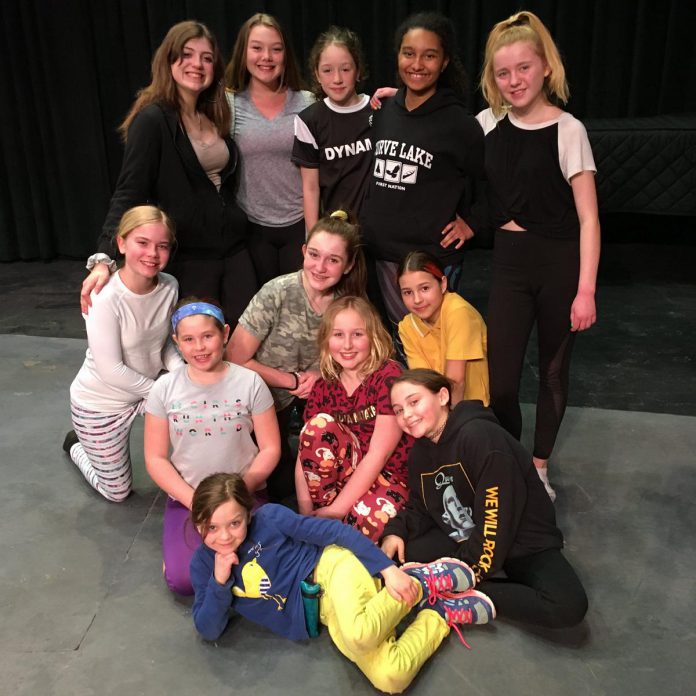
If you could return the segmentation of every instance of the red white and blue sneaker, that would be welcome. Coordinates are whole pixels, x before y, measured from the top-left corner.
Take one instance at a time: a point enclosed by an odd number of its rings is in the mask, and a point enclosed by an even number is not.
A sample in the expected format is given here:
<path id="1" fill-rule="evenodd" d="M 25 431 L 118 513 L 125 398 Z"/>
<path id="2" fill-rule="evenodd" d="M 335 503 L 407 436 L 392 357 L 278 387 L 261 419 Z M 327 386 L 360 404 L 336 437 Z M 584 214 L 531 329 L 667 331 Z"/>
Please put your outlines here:
<path id="1" fill-rule="evenodd" d="M 421 601 L 421 609 L 427 609 L 435 611 L 444 619 L 448 626 L 456 631 L 462 643 L 469 649 L 471 648 L 463 637 L 458 625 L 485 624 L 496 618 L 496 611 L 493 603 L 489 597 L 481 592 L 472 589 L 456 595 L 438 597 L 435 602 L 431 604 Z"/>
<path id="2" fill-rule="evenodd" d="M 447 596 L 453 593 L 461 593 L 471 589 L 475 584 L 475 576 L 473 571 L 465 562 L 452 558 L 444 557 L 429 563 L 420 563 L 412 562 L 402 565 L 401 569 L 406 573 L 417 579 L 423 587 L 423 597 L 432 605 L 440 596 Z"/>

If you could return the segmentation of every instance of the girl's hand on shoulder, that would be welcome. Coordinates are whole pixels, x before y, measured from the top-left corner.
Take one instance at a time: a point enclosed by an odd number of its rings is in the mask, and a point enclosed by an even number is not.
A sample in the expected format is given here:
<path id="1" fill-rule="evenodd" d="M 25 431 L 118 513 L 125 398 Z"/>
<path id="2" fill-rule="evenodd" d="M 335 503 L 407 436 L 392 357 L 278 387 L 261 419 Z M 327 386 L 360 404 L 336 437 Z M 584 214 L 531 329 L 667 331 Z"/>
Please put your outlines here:
<path id="1" fill-rule="evenodd" d="M 466 222 L 457 214 L 454 220 L 447 224 L 442 231 L 443 238 L 440 245 L 445 248 L 456 242 L 455 249 L 459 249 L 463 244 L 474 236 L 474 232 Z"/>
<path id="2" fill-rule="evenodd" d="M 379 110 L 382 105 L 381 99 L 390 98 L 396 95 L 398 89 L 391 87 L 381 87 L 376 90 L 372 96 L 370 100 L 370 105 L 373 110 Z"/>
<path id="3" fill-rule="evenodd" d="M 583 331 L 591 327 L 596 321 L 596 309 L 594 293 L 580 291 L 576 296 L 571 306 L 570 319 L 570 330 L 574 332 Z"/>
<path id="4" fill-rule="evenodd" d="M 404 540 L 396 535 L 388 535 L 382 540 L 381 551 L 390 558 L 397 558 L 400 563 L 405 563 L 405 545 Z"/>
<path id="5" fill-rule="evenodd" d="M 292 395 L 302 399 L 307 399 L 313 388 L 315 383 L 320 376 L 319 371 L 313 370 L 309 370 L 298 373 L 298 385 L 297 389 L 290 391 Z"/>
<path id="6" fill-rule="evenodd" d="M 381 571 L 381 574 L 384 579 L 385 587 L 389 593 L 395 600 L 400 601 L 412 606 L 418 601 L 418 584 L 414 579 L 396 566 L 390 566 Z"/>
<path id="7" fill-rule="evenodd" d="M 91 292 L 94 291 L 98 294 L 110 279 L 110 274 L 109 267 L 104 263 L 97 263 L 83 282 L 80 296 L 81 312 L 87 315 L 91 304 Z"/>
<path id="8" fill-rule="evenodd" d="M 238 564 L 239 561 L 236 553 L 232 552 L 225 554 L 217 553 L 216 551 L 215 557 L 214 576 L 217 583 L 223 585 L 227 583 L 231 575 L 232 570 L 232 566 Z"/>

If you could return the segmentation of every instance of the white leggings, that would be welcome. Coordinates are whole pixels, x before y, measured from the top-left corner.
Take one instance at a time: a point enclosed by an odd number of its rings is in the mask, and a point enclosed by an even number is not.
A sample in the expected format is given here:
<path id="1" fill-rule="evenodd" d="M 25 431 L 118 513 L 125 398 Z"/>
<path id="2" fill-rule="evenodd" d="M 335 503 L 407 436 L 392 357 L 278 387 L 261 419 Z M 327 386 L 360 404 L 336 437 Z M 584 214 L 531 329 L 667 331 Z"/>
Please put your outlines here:
<path id="1" fill-rule="evenodd" d="M 90 485 L 105 498 L 113 502 L 122 502 L 129 495 L 132 485 L 132 475 L 129 446 L 129 435 L 135 417 L 144 413 L 145 400 L 141 400 L 117 413 L 107 413 L 91 411 L 71 401 L 71 411 L 73 427 L 79 441 L 71 447 L 69 455 Z"/>

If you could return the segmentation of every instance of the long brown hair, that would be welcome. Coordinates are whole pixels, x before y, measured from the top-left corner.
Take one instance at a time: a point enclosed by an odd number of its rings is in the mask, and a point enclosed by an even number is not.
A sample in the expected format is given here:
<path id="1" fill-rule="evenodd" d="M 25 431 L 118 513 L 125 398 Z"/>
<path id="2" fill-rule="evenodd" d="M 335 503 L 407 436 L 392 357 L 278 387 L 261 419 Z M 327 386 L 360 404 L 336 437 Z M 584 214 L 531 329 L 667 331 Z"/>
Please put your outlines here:
<path id="1" fill-rule="evenodd" d="M 135 116 L 144 108 L 153 103 L 161 103 L 179 112 L 181 108 L 178 90 L 171 71 L 171 66 L 181 59 L 185 44 L 192 39 L 204 38 L 209 41 L 213 55 L 213 77 L 211 85 L 198 96 L 197 109 L 203 113 L 212 121 L 220 135 L 224 137 L 230 131 L 231 113 L 228 101 L 225 97 L 223 79 L 224 65 L 216 39 L 210 30 L 200 22 L 187 20 L 174 25 L 170 29 L 153 56 L 151 67 L 151 83 L 137 93 L 136 98 L 130 110 L 118 129 L 124 141 L 127 139 L 127 132 Z"/>
<path id="2" fill-rule="evenodd" d="M 365 296 L 367 284 L 367 274 L 366 265 L 359 228 L 357 224 L 350 223 L 347 212 L 338 210 L 318 220 L 307 235 L 305 245 L 308 245 L 311 240 L 317 233 L 322 232 L 340 237 L 345 244 L 348 264 L 352 264 L 351 270 L 344 274 L 334 289 L 336 295 L 344 295 Z"/>
<path id="3" fill-rule="evenodd" d="M 273 29 L 278 32 L 284 47 L 284 69 L 281 79 L 281 87 L 286 86 L 293 91 L 297 91 L 303 88 L 301 76 L 295 56 L 291 45 L 288 41 L 286 35 L 277 19 L 267 13 L 255 13 L 240 28 L 232 52 L 230 60 L 224 71 L 224 85 L 233 92 L 243 91 L 249 83 L 250 75 L 248 71 L 246 56 L 250 32 L 255 26 L 262 25 Z"/>

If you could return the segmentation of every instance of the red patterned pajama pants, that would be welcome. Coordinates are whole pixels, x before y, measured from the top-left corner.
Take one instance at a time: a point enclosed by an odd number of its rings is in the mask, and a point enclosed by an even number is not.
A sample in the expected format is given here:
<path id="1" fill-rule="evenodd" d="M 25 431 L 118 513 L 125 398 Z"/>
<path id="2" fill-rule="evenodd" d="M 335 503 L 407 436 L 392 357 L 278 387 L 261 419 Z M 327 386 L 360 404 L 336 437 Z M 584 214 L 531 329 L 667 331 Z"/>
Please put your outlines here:
<path id="1" fill-rule="evenodd" d="M 361 461 L 363 454 L 356 436 L 346 427 L 327 414 L 317 414 L 304 425 L 299 438 L 299 457 L 314 509 L 330 505 L 340 492 Z M 408 500 L 407 482 L 385 467 L 367 492 L 356 501 L 343 521 L 359 530 L 375 542 L 381 535 L 386 524 Z"/>

